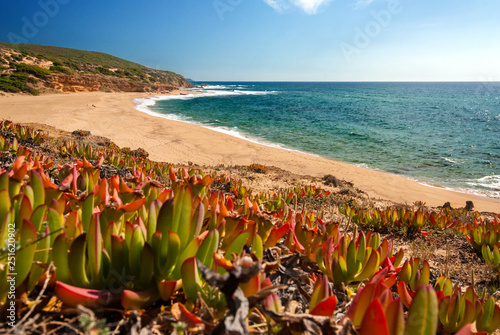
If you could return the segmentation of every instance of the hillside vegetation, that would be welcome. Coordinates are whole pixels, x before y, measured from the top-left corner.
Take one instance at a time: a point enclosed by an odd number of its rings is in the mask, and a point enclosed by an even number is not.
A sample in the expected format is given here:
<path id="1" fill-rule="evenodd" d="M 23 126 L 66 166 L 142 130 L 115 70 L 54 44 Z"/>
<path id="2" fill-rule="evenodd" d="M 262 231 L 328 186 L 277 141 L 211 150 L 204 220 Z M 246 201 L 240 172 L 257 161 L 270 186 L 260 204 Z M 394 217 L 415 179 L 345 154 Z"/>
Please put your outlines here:
<path id="1" fill-rule="evenodd" d="M 182 76 L 170 71 L 157 70 L 104 53 L 49 46 L 21 44 L 0 43 L 0 91 L 15 93 L 21 92 L 36 95 L 41 93 L 61 91 L 68 92 L 106 91 L 110 92 L 117 91 L 136 92 L 163 91 L 181 87 L 189 87 L 193 86 Z"/>

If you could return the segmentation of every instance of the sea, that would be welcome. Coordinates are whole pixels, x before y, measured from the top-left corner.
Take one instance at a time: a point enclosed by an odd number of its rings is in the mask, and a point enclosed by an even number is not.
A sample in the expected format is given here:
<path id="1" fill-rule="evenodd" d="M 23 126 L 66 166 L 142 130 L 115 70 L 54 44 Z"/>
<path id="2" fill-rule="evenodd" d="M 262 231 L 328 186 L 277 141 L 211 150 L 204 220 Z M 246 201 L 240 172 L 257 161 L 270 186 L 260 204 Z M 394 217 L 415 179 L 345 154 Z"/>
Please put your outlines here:
<path id="1" fill-rule="evenodd" d="M 135 100 L 138 110 L 169 119 L 192 123 L 247 140 L 283 149 L 297 151 L 401 176 L 427 185 L 500 199 L 500 82 L 194 82 L 201 94 L 190 94 L 189 90 L 178 96 L 160 96 Z"/>

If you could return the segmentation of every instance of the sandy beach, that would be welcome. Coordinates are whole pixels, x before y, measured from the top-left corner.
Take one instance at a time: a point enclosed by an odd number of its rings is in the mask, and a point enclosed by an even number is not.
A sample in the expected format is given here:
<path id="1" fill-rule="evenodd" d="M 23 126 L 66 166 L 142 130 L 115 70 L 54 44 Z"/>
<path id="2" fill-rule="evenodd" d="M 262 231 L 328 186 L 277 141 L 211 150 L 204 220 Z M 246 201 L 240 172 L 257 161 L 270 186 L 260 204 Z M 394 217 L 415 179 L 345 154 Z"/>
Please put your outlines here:
<path id="1" fill-rule="evenodd" d="M 476 210 L 500 213 L 500 200 L 476 196 L 423 185 L 405 178 L 358 167 L 353 165 L 291 151 L 270 147 L 247 141 L 192 124 L 168 120 L 143 113 L 135 109 L 134 99 L 149 96 L 143 93 L 77 93 L 34 96 L 20 95 L 0 96 L 0 117 L 21 123 L 35 122 L 45 124 L 67 131 L 79 129 L 88 130 L 94 135 L 107 137 L 120 146 L 135 149 L 140 147 L 148 151 L 152 160 L 179 163 L 191 162 L 201 165 L 213 166 L 222 164 L 227 165 L 246 165 L 254 163 L 278 167 L 294 173 L 319 177 L 330 174 L 350 182 L 374 199 L 385 199 L 397 202 L 410 204 L 420 200 L 431 206 L 440 206 L 449 201 L 452 207 L 464 207 L 467 200 L 473 201 Z M 182 91 L 174 91 L 170 94 L 180 94 Z"/>

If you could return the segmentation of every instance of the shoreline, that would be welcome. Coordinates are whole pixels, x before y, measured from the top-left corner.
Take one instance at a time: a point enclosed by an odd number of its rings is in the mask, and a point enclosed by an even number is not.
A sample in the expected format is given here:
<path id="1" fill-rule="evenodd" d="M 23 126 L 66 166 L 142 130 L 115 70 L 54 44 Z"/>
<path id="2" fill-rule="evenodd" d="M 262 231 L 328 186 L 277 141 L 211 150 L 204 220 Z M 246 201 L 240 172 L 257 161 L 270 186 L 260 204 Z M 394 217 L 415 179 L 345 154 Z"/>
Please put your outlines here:
<path id="1" fill-rule="evenodd" d="M 146 114 L 172 121 L 182 122 L 212 130 L 220 133 L 234 137 L 253 143 L 277 149 L 285 150 L 305 155 L 337 162 L 342 164 L 346 164 L 369 170 L 404 178 L 427 187 L 448 191 L 477 196 L 481 198 L 491 199 L 500 201 L 500 196 L 490 196 L 480 191 L 475 191 L 472 189 L 457 187 L 450 185 L 439 184 L 439 182 L 422 179 L 393 172 L 385 171 L 377 168 L 371 167 L 364 163 L 360 164 L 340 160 L 333 157 L 324 156 L 310 152 L 304 151 L 286 146 L 282 144 L 270 142 L 264 139 L 254 138 L 238 130 L 232 131 L 222 127 L 211 126 L 198 122 L 186 120 L 176 115 L 159 113 L 148 108 L 155 105 L 147 103 L 154 100 L 154 102 L 172 99 L 179 99 L 177 95 L 156 95 L 156 96 L 134 99 L 134 103 L 136 103 L 135 109 Z M 184 91 L 193 92 L 189 94 L 182 94 L 183 97 L 191 99 L 199 97 L 208 97 L 213 94 L 218 95 L 216 91 L 211 91 L 204 87 L 205 91 L 197 91 L 194 89 L 188 89 Z M 229 94 L 232 95 L 239 95 L 237 94 Z"/>
<path id="2" fill-rule="evenodd" d="M 67 131 L 79 129 L 88 130 L 94 135 L 107 137 L 121 147 L 142 148 L 148 151 L 152 160 L 186 164 L 190 162 L 203 166 L 230 165 L 247 165 L 255 163 L 277 167 L 298 174 L 319 177 L 329 174 L 353 183 L 355 187 L 364 191 L 373 199 L 382 199 L 409 204 L 420 201 L 434 207 L 441 206 L 446 202 L 450 202 L 452 207 L 464 207 L 467 200 L 473 201 L 475 210 L 489 212 L 500 213 L 500 200 L 423 184 L 397 175 L 365 168 L 354 165 L 284 148 L 279 148 L 238 137 L 203 126 L 183 121 L 172 120 L 136 109 L 135 99 L 148 98 L 168 94 L 127 93 L 75 93 L 71 94 L 54 94 L 37 96 L 17 95 L 0 96 L 0 117 L 19 123 L 38 123 L 45 124 Z M 174 90 L 167 95 L 184 95 L 186 91 Z"/>

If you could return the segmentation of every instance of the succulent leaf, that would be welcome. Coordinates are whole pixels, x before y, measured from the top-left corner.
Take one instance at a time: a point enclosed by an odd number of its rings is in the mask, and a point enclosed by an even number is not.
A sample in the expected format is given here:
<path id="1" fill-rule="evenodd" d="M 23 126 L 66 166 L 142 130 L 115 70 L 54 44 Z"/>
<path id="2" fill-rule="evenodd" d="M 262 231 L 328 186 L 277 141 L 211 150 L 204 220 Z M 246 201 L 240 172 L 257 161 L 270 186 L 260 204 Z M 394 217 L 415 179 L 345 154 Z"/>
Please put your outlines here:
<path id="1" fill-rule="evenodd" d="M 412 302 L 409 312 L 405 330 L 405 335 L 432 335 L 436 334 L 438 323 L 438 302 L 436 294 L 430 286 L 422 285 L 418 289 Z"/>
<path id="2" fill-rule="evenodd" d="M 20 286 L 29 274 L 31 269 L 34 256 L 36 248 L 37 234 L 36 230 L 32 223 L 28 220 L 24 220 L 21 227 L 19 232 L 21 249 L 17 251 L 16 256 L 16 271 L 17 275 L 15 276 L 16 282 L 16 287 Z"/>
<path id="3" fill-rule="evenodd" d="M 363 318 L 359 331 L 360 335 L 370 334 L 379 335 L 389 335 L 389 331 L 386 319 L 383 308 L 379 300 L 375 298 L 370 304 Z"/>
<path id="4" fill-rule="evenodd" d="M 201 282 L 195 257 L 190 257 L 184 261 L 181 267 L 181 273 L 183 289 L 186 296 L 191 302 L 195 302 L 197 298 L 198 291 L 201 286 Z"/>

